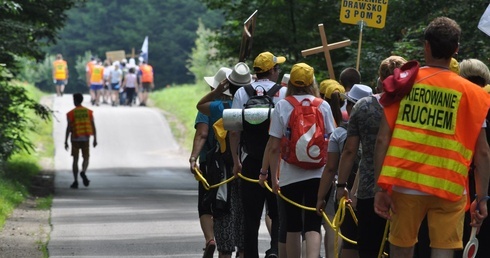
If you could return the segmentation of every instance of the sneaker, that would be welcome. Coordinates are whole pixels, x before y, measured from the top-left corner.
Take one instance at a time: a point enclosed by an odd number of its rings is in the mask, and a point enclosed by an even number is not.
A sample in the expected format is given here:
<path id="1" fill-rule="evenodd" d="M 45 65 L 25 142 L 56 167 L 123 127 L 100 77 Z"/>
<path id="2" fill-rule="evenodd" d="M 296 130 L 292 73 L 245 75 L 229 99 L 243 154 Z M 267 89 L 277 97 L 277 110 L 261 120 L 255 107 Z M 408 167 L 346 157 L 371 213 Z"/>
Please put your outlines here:
<path id="1" fill-rule="evenodd" d="M 216 246 L 215 240 L 211 239 L 213 240 L 208 241 L 204 250 L 203 258 L 213 258 L 214 253 Z"/>
<path id="2" fill-rule="evenodd" d="M 89 186 L 90 182 L 85 174 L 85 172 L 81 172 L 80 175 L 83 181 L 84 186 L 87 187 Z"/>
<path id="3" fill-rule="evenodd" d="M 267 250 L 265 254 L 265 258 L 278 258 L 278 255 L 271 250 Z"/>
<path id="4" fill-rule="evenodd" d="M 77 183 L 76 181 L 72 183 L 70 187 L 70 188 L 74 189 L 78 189 L 78 181 Z"/>

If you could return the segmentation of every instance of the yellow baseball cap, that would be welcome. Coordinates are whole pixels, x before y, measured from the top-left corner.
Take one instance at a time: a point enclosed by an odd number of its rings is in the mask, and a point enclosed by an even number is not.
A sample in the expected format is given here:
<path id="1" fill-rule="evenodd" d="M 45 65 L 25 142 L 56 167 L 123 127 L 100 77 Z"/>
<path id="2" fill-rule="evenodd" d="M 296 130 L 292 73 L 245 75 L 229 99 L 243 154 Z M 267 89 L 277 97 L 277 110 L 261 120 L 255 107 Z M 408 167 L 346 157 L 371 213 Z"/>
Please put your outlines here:
<path id="1" fill-rule="evenodd" d="M 314 80 L 314 68 L 305 63 L 298 63 L 294 65 L 293 66 L 290 73 L 290 82 L 295 86 L 300 87 L 304 87 L 312 85 Z"/>
<path id="2" fill-rule="evenodd" d="M 451 60 L 450 64 L 449 69 L 457 74 L 460 74 L 460 70 L 458 61 L 454 58 L 451 58 Z"/>
<path id="3" fill-rule="evenodd" d="M 331 96 L 333 92 L 337 91 L 340 93 L 345 93 L 345 89 L 338 81 L 331 79 L 325 79 L 327 80 L 323 80 L 320 84 L 319 90 L 321 94 L 325 95 L 326 98 L 331 99 Z"/>
<path id="4" fill-rule="evenodd" d="M 253 66 L 255 72 L 257 73 L 261 73 L 266 72 L 272 69 L 276 64 L 280 64 L 285 62 L 286 58 L 282 56 L 277 57 L 272 54 L 272 53 L 268 52 L 265 52 L 261 53 L 255 58 Z"/>
<path id="5" fill-rule="evenodd" d="M 482 88 L 484 89 L 487 93 L 490 93 L 490 84 L 488 84 Z"/>

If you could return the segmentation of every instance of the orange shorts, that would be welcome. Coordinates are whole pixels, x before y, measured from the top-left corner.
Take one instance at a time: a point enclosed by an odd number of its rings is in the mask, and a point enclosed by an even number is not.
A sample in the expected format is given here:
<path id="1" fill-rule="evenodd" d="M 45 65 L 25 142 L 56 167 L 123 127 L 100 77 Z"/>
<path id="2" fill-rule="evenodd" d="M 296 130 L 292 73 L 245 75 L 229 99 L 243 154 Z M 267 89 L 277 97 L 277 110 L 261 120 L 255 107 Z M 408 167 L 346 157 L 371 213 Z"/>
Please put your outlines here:
<path id="1" fill-rule="evenodd" d="M 446 249 L 462 249 L 462 240 L 466 199 L 464 196 L 459 200 L 455 202 L 450 201 L 429 195 L 411 195 L 393 191 L 392 198 L 396 211 L 392 216 L 389 238 L 390 243 L 396 246 L 403 247 L 413 247 L 417 241 L 418 232 L 422 221 L 426 215 L 428 220 L 430 244 L 431 248 Z"/>
<path id="2" fill-rule="evenodd" d="M 84 158 L 88 158 L 89 156 L 89 141 L 72 141 L 72 156 L 77 156 L 78 158 L 79 152 L 81 150 L 83 159 Z"/>

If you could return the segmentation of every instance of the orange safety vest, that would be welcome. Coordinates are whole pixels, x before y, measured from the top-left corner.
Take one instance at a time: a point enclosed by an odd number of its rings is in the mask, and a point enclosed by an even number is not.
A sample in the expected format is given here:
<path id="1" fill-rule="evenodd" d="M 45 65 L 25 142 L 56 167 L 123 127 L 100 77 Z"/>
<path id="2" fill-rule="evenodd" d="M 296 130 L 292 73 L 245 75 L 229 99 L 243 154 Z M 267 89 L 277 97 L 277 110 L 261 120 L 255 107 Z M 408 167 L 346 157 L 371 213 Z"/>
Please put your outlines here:
<path id="1" fill-rule="evenodd" d="M 432 67 L 424 67 L 419 70 L 416 81 L 410 93 L 399 102 L 384 108 L 385 116 L 392 131 L 392 138 L 384 160 L 378 183 L 382 188 L 387 189 L 394 185 L 424 192 L 451 201 L 459 200 L 463 195 L 467 182 L 467 177 L 477 140 L 490 104 L 490 95 L 481 88 L 456 74 L 450 71 Z"/>
<path id="2" fill-rule="evenodd" d="M 86 70 L 89 70 L 86 72 L 91 73 L 94 66 L 95 65 L 93 61 L 88 61 L 90 62 L 87 62 L 86 66 Z"/>
<path id="3" fill-rule="evenodd" d="M 141 81 L 145 83 L 149 83 L 153 82 L 153 70 L 152 66 L 148 65 L 149 64 L 145 64 L 141 66 L 140 69 L 142 73 L 142 76 Z"/>
<path id="4" fill-rule="evenodd" d="M 87 137 L 93 134 L 94 131 L 92 126 L 93 116 L 93 111 L 82 106 L 78 106 L 73 109 L 67 113 L 67 117 L 68 121 L 72 124 L 72 137 L 75 138 L 85 136 Z"/>
<path id="5" fill-rule="evenodd" d="M 103 79 L 104 67 L 101 65 L 97 65 L 99 64 L 92 66 L 91 76 L 90 80 L 91 84 L 103 84 Z"/>
<path id="6" fill-rule="evenodd" d="M 53 62 L 54 79 L 59 80 L 66 80 L 67 78 L 67 64 L 65 60 L 57 60 Z"/>

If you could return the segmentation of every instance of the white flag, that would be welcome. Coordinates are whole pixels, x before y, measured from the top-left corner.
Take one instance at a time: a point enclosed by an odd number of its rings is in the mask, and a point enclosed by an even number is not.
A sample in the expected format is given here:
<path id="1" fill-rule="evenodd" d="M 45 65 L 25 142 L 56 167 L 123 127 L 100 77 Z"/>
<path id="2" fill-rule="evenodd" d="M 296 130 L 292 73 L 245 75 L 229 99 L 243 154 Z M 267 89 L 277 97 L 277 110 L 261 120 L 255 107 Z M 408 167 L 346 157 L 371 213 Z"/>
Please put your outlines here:
<path id="1" fill-rule="evenodd" d="M 148 63 L 148 36 L 145 37 L 142 47 L 141 48 L 140 58 L 141 56 L 145 62 Z"/>
<path id="2" fill-rule="evenodd" d="M 490 36 L 490 4 L 486 9 L 484 13 L 480 19 L 478 26 L 479 29 L 489 36 Z"/>

